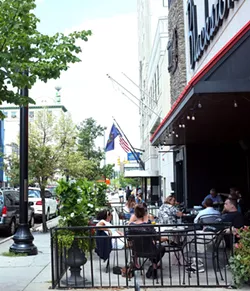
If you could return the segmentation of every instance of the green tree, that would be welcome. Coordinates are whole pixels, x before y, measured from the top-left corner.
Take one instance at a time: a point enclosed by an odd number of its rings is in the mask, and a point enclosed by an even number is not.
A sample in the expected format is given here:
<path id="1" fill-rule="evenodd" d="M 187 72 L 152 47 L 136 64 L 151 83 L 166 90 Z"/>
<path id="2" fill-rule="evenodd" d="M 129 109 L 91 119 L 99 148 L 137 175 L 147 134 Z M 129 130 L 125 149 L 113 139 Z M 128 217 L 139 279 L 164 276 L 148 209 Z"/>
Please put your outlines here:
<path id="1" fill-rule="evenodd" d="M 72 151 L 71 153 L 70 151 L 67 161 L 67 168 L 69 177 L 73 179 L 81 179 L 85 178 L 88 180 L 92 181 L 96 179 L 97 177 L 97 173 L 99 172 L 99 168 L 97 163 L 95 161 L 86 159 L 81 152 L 77 151 Z"/>
<path id="2" fill-rule="evenodd" d="M 131 185 L 133 187 L 139 187 L 141 185 L 140 180 L 140 178 L 126 178 L 122 175 L 120 175 L 119 180 L 120 187 L 124 188 L 129 185 Z"/>
<path id="3" fill-rule="evenodd" d="M 49 180 L 54 178 L 56 173 L 62 173 L 64 169 L 68 153 L 74 150 L 76 132 L 76 128 L 73 123 L 71 117 L 62 113 L 58 120 L 56 118 L 53 114 L 46 110 L 38 111 L 35 121 L 30 125 L 29 148 L 29 177 L 40 186 L 42 199 L 42 212 L 43 232 L 47 230 L 46 226 L 45 207 L 45 197 L 44 192 Z"/>
<path id="4" fill-rule="evenodd" d="M 4 169 L 5 173 L 8 178 L 9 185 L 14 187 L 18 185 L 19 185 L 19 156 L 16 154 L 13 153 L 9 156 L 4 156 Z"/>
<path id="5" fill-rule="evenodd" d="M 24 105 L 30 103 L 35 103 L 32 99 L 18 95 L 20 88 L 30 88 L 35 84 L 38 79 L 45 82 L 50 79 L 54 79 L 59 78 L 62 71 L 66 71 L 69 67 L 69 64 L 82 61 L 77 56 L 81 51 L 80 45 L 76 42 L 78 39 L 86 41 L 91 34 L 91 30 L 85 31 L 86 30 L 71 33 L 67 36 L 61 33 L 57 33 L 52 36 L 41 34 L 37 29 L 37 24 L 39 20 L 33 13 L 36 6 L 35 0 L 1 0 L 0 3 L 0 104 L 4 101 L 18 105 Z M 29 72 L 28 76 L 22 72 Z"/>
<path id="6" fill-rule="evenodd" d="M 104 178 L 106 178 L 110 179 L 114 177 L 115 170 L 114 172 L 114 170 L 115 164 L 106 164 L 108 165 L 104 165 L 101 170 L 101 174 L 102 174 Z"/>
<path id="7" fill-rule="evenodd" d="M 79 133 L 78 145 L 78 149 L 83 155 L 86 159 L 95 161 L 98 165 L 99 166 L 102 159 L 103 159 L 104 155 L 104 151 L 99 148 L 96 148 L 95 143 L 96 139 L 99 137 L 104 136 L 106 128 L 99 125 L 97 123 L 93 118 L 88 118 L 83 121 L 82 121 L 78 127 Z"/>

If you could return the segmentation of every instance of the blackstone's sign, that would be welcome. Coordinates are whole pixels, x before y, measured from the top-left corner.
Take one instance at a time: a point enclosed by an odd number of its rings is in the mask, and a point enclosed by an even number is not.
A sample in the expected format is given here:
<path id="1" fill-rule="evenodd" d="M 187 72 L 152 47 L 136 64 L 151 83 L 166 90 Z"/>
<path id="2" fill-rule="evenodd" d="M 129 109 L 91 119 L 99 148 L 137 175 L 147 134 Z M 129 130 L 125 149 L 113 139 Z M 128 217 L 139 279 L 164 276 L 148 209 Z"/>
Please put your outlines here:
<path id="1" fill-rule="evenodd" d="M 205 21 L 204 25 L 199 34 L 198 33 L 197 7 L 194 3 L 194 0 L 188 0 L 187 6 L 188 22 L 189 37 L 190 53 L 190 64 L 192 69 L 194 69 L 196 63 L 202 56 L 205 50 L 208 46 L 213 38 L 216 34 L 221 26 L 223 22 L 228 16 L 230 10 L 234 8 L 235 2 L 238 2 L 242 0 L 217 0 L 217 3 L 213 4 L 209 11 L 209 0 L 204 0 Z M 203 1 L 199 0 L 197 1 Z"/>

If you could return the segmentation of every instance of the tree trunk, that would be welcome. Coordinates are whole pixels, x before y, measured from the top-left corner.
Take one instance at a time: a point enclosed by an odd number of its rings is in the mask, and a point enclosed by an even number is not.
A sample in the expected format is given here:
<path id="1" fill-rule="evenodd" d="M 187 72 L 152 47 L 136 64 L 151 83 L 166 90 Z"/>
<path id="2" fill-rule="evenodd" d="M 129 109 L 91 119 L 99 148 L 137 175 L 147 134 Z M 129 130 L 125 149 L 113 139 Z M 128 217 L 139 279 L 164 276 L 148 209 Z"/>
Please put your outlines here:
<path id="1" fill-rule="evenodd" d="M 41 191 L 42 205 L 42 225 L 43 231 L 44 233 L 48 231 L 47 226 L 46 220 L 45 209 L 45 187 L 41 187 Z"/>

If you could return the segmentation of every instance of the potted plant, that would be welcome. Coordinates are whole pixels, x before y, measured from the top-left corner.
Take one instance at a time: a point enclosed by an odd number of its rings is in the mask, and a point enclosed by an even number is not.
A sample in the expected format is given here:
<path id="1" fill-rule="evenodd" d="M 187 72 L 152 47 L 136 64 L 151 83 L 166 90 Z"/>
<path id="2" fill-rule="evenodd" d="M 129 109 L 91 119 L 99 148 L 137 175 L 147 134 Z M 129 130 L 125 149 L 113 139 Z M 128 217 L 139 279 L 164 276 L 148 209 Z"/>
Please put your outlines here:
<path id="1" fill-rule="evenodd" d="M 239 242 L 235 244 L 235 250 L 234 254 L 235 255 L 230 258 L 230 265 L 234 281 L 237 287 L 241 286 L 243 284 L 249 284 L 250 282 L 250 229 L 249 225 L 244 227 L 236 230 L 236 237 L 239 238 Z"/>
<path id="2" fill-rule="evenodd" d="M 87 260 L 85 254 L 94 248 L 94 240 L 89 238 L 90 234 L 90 230 L 82 228 L 90 225 L 90 222 L 96 213 L 97 189 L 94 183 L 84 180 L 80 180 L 73 182 L 67 182 L 63 180 L 60 180 L 57 187 L 56 192 L 61 203 L 62 207 L 60 211 L 61 218 L 59 221 L 59 228 L 57 232 L 56 239 L 60 249 L 66 250 L 66 256 L 65 261 L 66 265 L 70 267 L 71 275 L 67 280 L 63 282 L 70 286 L 82 286 L 85 279 L 80 276 L 81 266 L 85 264 Z"/>

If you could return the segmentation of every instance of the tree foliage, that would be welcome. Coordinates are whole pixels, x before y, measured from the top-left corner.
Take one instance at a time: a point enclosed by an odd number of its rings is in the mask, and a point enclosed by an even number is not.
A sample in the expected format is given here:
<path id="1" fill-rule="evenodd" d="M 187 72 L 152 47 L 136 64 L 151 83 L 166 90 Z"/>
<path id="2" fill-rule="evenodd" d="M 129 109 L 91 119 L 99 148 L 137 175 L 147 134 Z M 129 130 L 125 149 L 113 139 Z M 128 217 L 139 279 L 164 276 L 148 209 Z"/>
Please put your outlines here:
<path id="1" fill-rule="evenodd" d="M 104 178 L 106 178 L 110 179 L 114 177 L 115 169 L 114 171 L 115 164 L 106 164 L 108 165 L 104 165 L 101 170 L 101 174 L 102 174 Z"/>
<path id="2" fill-rule="evenodd" d="M 36 7 L 35 0 L 0 0 L 0 104 L 4 101 L 18 105 L 23 105 L 29 103 L 34 103 L 33 99 L 19 95 L 19 88 L 30 88 L 35 84 L 38 79 L 44 82 L 50 79 L 54 79 L 59 78 L 62 71 L 66 71 L 71 63 L 80 62 L 80 58 L 76 56 L 81 52 L 81 47 L 77 44 L 77 40 L 87 41 L 91 34 L 91 30 L 85 31 L 73 32 L 66 36 L 60 32 L 52 36 L 41 34 L 37 29 L 38 19 L 33 12 L 34 8 Z M 28 75 L 22 73 L 29 72 Z"/>
<path id="3" fill-rule="evenodd" d="M 95 180 L 99 171 L 99 169 L 98 165 L 95 161 L 86 159 L 81 152 L 77 151 L 70 152 L 67 161 L 67 166 L 68 174 L 71 179 L 79 179 L 86 178 L 86 179 L 91 181 Z"/>
<path id="4" fill-rule="evenodd" d="M 105 130 L 107 128 L 97 124 L 96 120 L 92 118 L 88 118 L 83 121 L 82 121 L 78 127 L 79 133 L 78 145 L 78 149 L 83 155 L 86 159 L 95 161 L 98 165 L 99 166 L 100 165 L 100 161 L 103 159 L 104 155 L 104 151 L 100 148 L 96 148 L 95 143 L 95 142 L 98 137 L 104 136 Z"/>
<path id="5" fill-rule="evenodd" d="M 73 149 L 76 135 L 76 128 L 73 124 L 71 117 L 62 113 L 58 120 L 52 113 L 51 113 L 46 109 L 38 112 L 34 122 L 30 127 L 29 144 L 29 177 L 33 179 L 33 181 L 39 184 L 42 193 L 43 217 L 43 228 L 46 232 L 45 207 L 45 201 L 44 192 L 49 180 L 54 178 L 56 174 L 61 172 L 67 158 L 67 154 Z"/>

